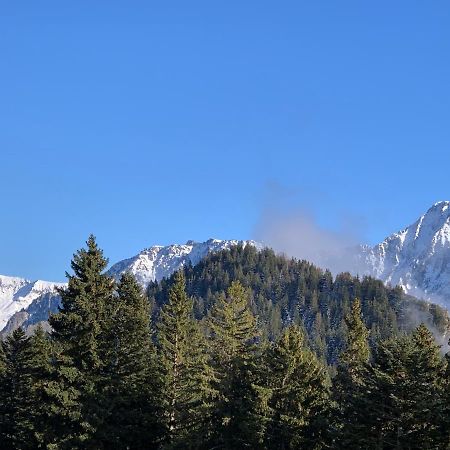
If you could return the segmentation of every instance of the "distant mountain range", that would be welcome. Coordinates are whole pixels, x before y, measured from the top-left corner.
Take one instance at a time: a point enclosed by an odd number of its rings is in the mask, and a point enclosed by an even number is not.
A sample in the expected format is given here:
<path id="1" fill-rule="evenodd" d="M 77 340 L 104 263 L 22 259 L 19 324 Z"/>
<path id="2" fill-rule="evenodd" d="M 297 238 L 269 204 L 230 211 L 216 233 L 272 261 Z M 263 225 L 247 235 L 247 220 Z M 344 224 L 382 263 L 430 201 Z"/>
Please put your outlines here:
<path id="1" fill-rule="evenodd" d="M 415 222 L 403 230 L 393 234 L 374 247 L 360 246 L 352 257 L 353 261 L 349 261 L 349 270 L 372 276 L 392 285 L 400 285 L 408 294 L 450 307 L 450 201 L 443 201 L 435 204 Z M 152 281 L 158 281 L 169 276 L 185 264 L 196 264 L 209 253 L 223 250 L 238 244 L 263 248 L 262 244 L 252 241 L 223 240 L 211 239 L 201 243 L 190 241 L 181 245 L 155 246 L 145 249 L 135 256 L 116 263 L 107 271 L 118 280 L 121 273 L 128 271 L 134 274 L 141 285 L 145 287 Z M 0 276 L 0 330 L 7 331 L 21 325 L 27 326 L 47 318 L 50 311 L 56 311 L 59 301 L 56 288 L 65 284 L 40 281 L 32 281 L 15 277 Z"/>

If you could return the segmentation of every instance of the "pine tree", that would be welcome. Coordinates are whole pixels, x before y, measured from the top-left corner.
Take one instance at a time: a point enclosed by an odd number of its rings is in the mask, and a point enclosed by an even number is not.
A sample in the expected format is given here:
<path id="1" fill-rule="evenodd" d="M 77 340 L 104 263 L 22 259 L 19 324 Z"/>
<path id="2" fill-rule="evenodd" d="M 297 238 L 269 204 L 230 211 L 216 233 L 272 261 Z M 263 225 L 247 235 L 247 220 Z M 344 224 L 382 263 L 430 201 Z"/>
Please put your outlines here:
<path id="1" fill-rule="evenodd" d="M 379 448 L 431 449 L 446 448 L 441 433 L 441 422 L 444 364 L 433 336 L 424 325 L 420 325 L 414 332 L 411 337 L 405 336 L 383 342 L 377 348 L 374 359 L 371 386 L 370 404 L 371 408 L 365 412 L 372 420 L 373 428 L 377 432 L 375 441 Z"/>
<path id="2" fill-rule="evenodd" d="M 409 403 L 408 399 L 410 386 L 409 387 L 410 378 L 407 366 L 409 358 L 413 351 L 412 339 L 406 335 L 397 338 L 384 341 L 379 343 L 374 354 L 373 368 L 370 373 L 369 383 L 371 392 L 370 397 L 370 408 L 366 411 L 375 432 L 372 438 L 374 448 L 386 449 L 402 448 L 403 421 L 409 413 Z"/>
<path id="3" fill-rule="evenodd" d="M 440 433 L 440 437 L 441 443 L 443 448 L 450 449 L 450 351 L 445 354 L 445 367 L 443 387 L 443 391 L 441 409 Z M 450 347 L 450 340 L 448 344 Z"/>
<path id="4" fill-rule="evenodd" d="M 366 388 L 366 382 L 368 373 L 370 352 L 368 341 L 368 331 L 362 319 L 361 302 L 357 299 L 352 304 L 351 311 L 345 318 L 347 329 L 347 342 L 345 350 L 341 354 L 337 370 L 337 375 L 334 381 L 334 396 L 338 405 L 338 415 L 337 448 L 344 448 L 365 449 L 367 445 L 367 435 L 366 412 L 367 407 Z"/>
<path id="5" fill-rule="evenodd" d="M 0 429 L 0 441 L 3 448 L 8 449 L 32 449 L 37 448 L 34 432 L 35 431 L 34 412 L 35 403 L 33 393 L 33 380 L 31 370 L 31 364 L 32 356 L 30 340 L 21 328 L 17 328 L 6 340 L 4 344 L 5 364 L 5 370 L 2 377 L 0 402 L 2 406 Z"/>
<path id="6" fill-rule="evenodd" d="M 211 444 L 213 448 L 233 449 L 246 447 L 257 448 L 261 445 L 264 431 L 263 415 L 258 414 L 264 410 L 260 403 L 261 392 L 256 384 L 258 379 L 256 363 L 256 348 L 255 344 L 258 334 L 256 320 L 249 307 L 249 297 L 248 293 L 239 282 L 233 282 L 229 288 L 226 295 L 219 298 L 213 308 L 209 319 L 210 337 L 210 347 L 215 373 L 214 387 L 219 395 L 214 405 L 213 420 L 213 434 Z"/>
<path id="7" fill-rule="evenodd" d="M 142 290 L 132 274 L 126 273 L 121 277 L 114 300 L 107 305 L 109 329 L 102 349 L 104 364 L 101 396 L 108 413 L 105 423 L 98 432 L 99 440 L 109 449 L 139 449 L 155 447 L 158 440 L 158 432 L 155 422 L 158 387 L 156 376 L 156 352 L 152 342 L 149 303 L 143 294 Z"/>
<path id="8" fill-rule="evenodd" d="M 34 428 L 35 428 L 34 437 L 39 448 L 45 448 L 51 442 L 52 430 L 50 419 L 47 390 L 47 386 L 53 375 L 52 356 L 52 351 L 51 344 L 46 332 L 43 329 L 39 324 L 30 339 L 31 349 L 31 354 L 30 369 L 33 382 L 32 392 L 33 400 Z"/>
<path id="9" fill-rule="evenodd" d="M 415 445 L 422 442 L 422 448 L 435 448 L 439 440 L 439 431 L 438 431 L 444 385 L 445 364 L 440 351 L 440 347 L 436 342 L 434 337 L 430 330 L 422 323 L 414 332 L 412 336 L 414 347 L 411 371 L 412 375 L 412 390 L 416 406 L 413 428 L 411 435 L 411 442 Z"/>
<path id="10" fill-rule="evenodd" d="M 317 449 L 326 448 L 328 439 L 328 422 L 330 410 L 330 386 L 326 370 L 311 351 L 306 348 L 303 333 L 297 325 L 287 327 L 279 340 L 269 350 L 266 355 L 267 377 L 267 385 L 270 389 L 271 393 L 269 401 L 270 419 L 267 432 L 267 447 L 271 449 L 294 449 L 298 448 Z"/>
<path id="11" fill-rule="evenodd" d="M 4 345 L 2 340 L 0 338 L 0 377 L 4 376 L 4 375 L 6 368 L 6 358 L 4 350 Z"/>
<path id="12" fill-rule="evenodd" d="M 104 363 L 102 359 L 102 346 L 105 341 L 108 321 L 106 316 L 107 306 L 112 300 L 114 289 L 114 280 L 104 273 L 107 263 L 92 234 L 87 241 L 87 249 L 81 249 L 75 254 L 71 263 L 73 275 L 66 274 L 68 281 L 68 287 L 60 290 L 61 306 L 58 313 L 51 316 L 49 322 L 53 329 L 52 338 L 54 343 L 56 368 L 53 380 L 49 384 L 47 391 L 51 399 L 51 411 L 55 426 L 53 448 L 87 449 L 92 448 L 102 448 L 102 442 L 96 442 L 94 438 L 96 431 L 104 425 L 106 413 L 99 398 L 99 386 Z"/>
<path id="13" fill-rule="evenodd" d="M 4 342 L 0 337 L 0 439 L 4 438 L 6 427 L 6 421 L 7 407 L 6 400 L 7 396 L 6 381 L 6 358 L 4 348 Z"/>
<path id="14" fill-rule="evenodd" d="M 185 280 L 183 272 L 179 271 L 176 275 L 175 283 L 170 290 L 168 301 L 162 308 L 157 329 L 157 337 L 161 376 L 161 398 L 163 414 L 161 420 L 165 429 L 164 448 L 200 448 L 208 432 L 208 419 L 212 393 L 210 385 L 212 374 L 208 364 L 208 359 L 205 349 L 205 340 L 198 323 L 193 317 L 193 302 L 187 297 L 185 289 Z"/>

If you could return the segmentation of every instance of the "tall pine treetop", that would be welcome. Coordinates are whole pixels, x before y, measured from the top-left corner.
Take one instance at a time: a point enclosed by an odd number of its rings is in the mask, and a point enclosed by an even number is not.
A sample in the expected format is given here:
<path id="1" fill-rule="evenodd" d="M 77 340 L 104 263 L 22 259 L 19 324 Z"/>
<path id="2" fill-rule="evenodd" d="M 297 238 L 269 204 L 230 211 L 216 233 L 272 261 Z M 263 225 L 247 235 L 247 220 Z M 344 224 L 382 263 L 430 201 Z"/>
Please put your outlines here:
<path id="1" fill-rule="evenodd" d="M 61 301 L 59 312 L 50 316 L 49 323 L 53 329 L 52 340 L 56 345 L 55 366 L 55 379 L 52 383 L 49 391 L 53 404 L 51 409 L 55 417 L 52 419 L 60 426 L 58 448 L 99 448 L 96 434 L 97 430 L 101 430 L 108 413 L 99 401 L 106 363 L 105 356 L 111 343 L 108 340 L 110 328 L 109 305 L 114 301 L 115 291 L 115 281 L 105 273 L 107 261 L 92 235 L 87 240 L 87 248 L 80 249 L 73 257 L 71 264 L 74 274 L 68 276 L 68 288 L 60 289 Z"/>
<path id="2" fill-rule="evenodd" d="M 114 280 L 104 273 L 109 261 L 103 256 L 103 252 L 98 246 L 94 236 L 90 235 L 86 243 L 87 247 L 79 250 L 74 254 L 71 263 L 73 275 L 67 273 L 68 287 L 58 289 L 61 296 L 61 306 L 58 313 L 51 316 L 49 321 L 54 330 L 53 338 L 57 340 L 69 331 L 69 322 L 72 327 L 88 330 L 88 328 L 95 333 L 99 333 L 104 317 L 106 303 L 111 301 L 114 290 Z"/>
<path id="3" fill-rule="evenodd" d="M 340 362 L 346 364 L 351 365 L 357 363 L 366 363 L 369 361 L 370 353 L 370 348 L 368 342 L 369 333 L 362 319 L 361 303 L 359 299 L 355 299 L 352 305 L 350 313 L 345 317 L 345 321 L 348 330 L 347 337 L 347 346 L 340 359 Z"/>
<path id="4" fill-rule="evenodd" d="M 214 339 L 220 347 L 226 349 L 226 359 L 234 357 L 238 355 L 247 355 L 248 346 L 259 334 L 257 327 L 256 319 L 249 307 L 249 291 L 243 287 L 241 283 L 237 281 L 233 281 L 227 291 L 227 294 L 220 296 L 212 310 L 209 321 L 209 325 Z"/>
<path id="5" fill-rule="evenodd" d="M 164 305 L 161 311 L 157 335 L 160 366 L 160 374 L 162 383 L 161 404 L 164 410 L 162 417 L 162 422 L 165 429 L 164 438 L 164 448 L 198 448 L 198 441 L 205 438 L 207 431 L 207 420 L 212 391 L 210 385 L 212 375 L 208 362 L 208 356 L 205 350 L 205 342 L 198 323 L 193 316 L 193 301 L 186 296 L 184 272 L 180 271 L 175 275 L 175 282 L 169 292 L 168 302 Z"/>
<path id="6" fill-rule="evenodd" d="M 303 332 L 297 325 L 291 325 L 285 329 L 280 338 L 269 349 L 266 355 L 266 372 L 263 376 L 267 379 L 266 383 L 269 388 L 269 413 L 270 418 L 267 429 L 268 448 L 275 449 L 300 448 L 312 448 L 317 449 L 326 448 L 327 434 L 326 425 L 331 404 L 328 378 L 325 367 L 321 364 L 314 353 L 306 347 Z"/>
<path id="7" fill-rule="evenodd" d="M 96 277 L 105 270 L 108 264 L 108 259 L 103 256 L 103 250 L 98 247 L 95 236 L 91 234 L 86 242 L 87 247 L 86 249 L 82 248 L 75 253 L 71 262 L 71 267 L 74 273 L 74 277 L 67 273 L 66 275 L 70 282 L 73 278 L 78 279 L 83 282 L 86 282 L 91 279 Z M 112 280 L 112 278 L 105 276 L 105 280 Z"/>

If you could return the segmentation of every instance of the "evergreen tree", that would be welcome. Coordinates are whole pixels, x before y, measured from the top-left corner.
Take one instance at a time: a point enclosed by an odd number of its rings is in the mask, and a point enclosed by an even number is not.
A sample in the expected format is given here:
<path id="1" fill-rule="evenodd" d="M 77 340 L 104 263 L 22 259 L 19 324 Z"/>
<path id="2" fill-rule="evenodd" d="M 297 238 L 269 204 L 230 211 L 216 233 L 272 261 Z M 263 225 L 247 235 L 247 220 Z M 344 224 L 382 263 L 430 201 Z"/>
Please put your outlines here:
<path id="1" fill-rule="evenodd" d="M 60 289 L 61 305 L 58 313 L 51 316 L 49 322 L 53 329 L 52 337 L 55 351 L 54 355 L 56 368 L 53 380 L 49 383 L 47 392 L 51 399 L 51 410 L 55 434 L 52 448 L 87 449 L 99 449 L 104 444 L 95 441 L 96 431 L 104 426 L 107 413 L 99 397 L 104 363 L 102 359 L 102 347 L 105 343 L 108 329 L 107 306 L 112 300 L 114 289 L 114 280 L 104 273 L 107 263 L 92 234 L 87 241 L 87 249 L 81 249 L 75 254 L 71 263 L 73 275 L 66 274 L 69 287 Z"/>
<path id="2" fill-rule="evenodd" d="M 0 338 L 0 377 L 4 376 L 4 375 L 6 368 L 6 358 L 4 350 L 4 344 L 2 340 Z"/>
<path id="3" fill-rule="evenodd" d="M 6 388 L 6 358 L 4 350 L 4 342 L 0 337 L 0 439 L 2 439 L 5 433 L 6 427 L 6 412 L 7 414 L 6 407 L 7 409 L 6 400 L 7 395 Z"/>
<path id="4" fill-rule="evenodd" d="M 441 432 L 440 432 L 442 447 L 450 450 L 450 351 L 445 354 L 445 368 L 443 388 L 443 392 L 441 410 Z M 450 346 L 450 341 L 448 342 L 449 346 Z"/>
<path id="5" fill-rule="evenodd" d="M 337 437 L 337 448 L 363 449 L 367 448 L 367 425 L 366 421 L 367 403 L 366 394 L 370 352 L 368 341 L 368 331 L 362 319 L 361 302 L 357 299 L 352 304 L 351 311 L 345 318 L 347 329 L 347 345 L 340 357 L 336 377 L 334 381 L 334 396 L 337 402 L 339 414 Z"/>
<path id="6" fill-rule="evenodd" d="M 99 440 L 109 449 L 139 449 L 155 447 L 159 437 L 155 421 L 157 413 L 156 409 L 158 388 L 156 370 L 156 352 L 151 338 L 150 313 L 149 304 L 133 275 L 126 273 L 121 277 L 114 300 L 106 305 L 109 319 L 109 330 L 103 350 L 104 368 L 101 394 L 103 403 L 108 412 L 107 420 L 98 432 Z"/>
<path id="7" fill-rule="evenodd" d="M 419 442 L 423 449 L 437 447 L 440 439 L 438 430 L 441 410 L 444 385 L 445 364 L 440 351 L 440 347 L 436 342 L 434 337 L 430 330 L 422 323 L 413 333 L 412 338 L 414 351 L 413 352 L 412 366 L 410 369 L 412 377 L 412 387 L 411 392 L 414 392 L 415 408 L 413 430 L 410 436 L 411 441 L 416 446 Z"/>
<path id="8" fill-rule="evenodd" d="M 222 449 L 318 449 L 431 450 L 450 449 L 450 354 L 443 358 L 431 332 L 422 324 L 413 331 L 404 314 L 406 301 L 428 313 L 442 334 L 448 321 L 443 309 L 405 298 L 400 288 L 388 289 L 380 281 L 343 274 L 335 278 L 307 263 L 281 258 L 266 250 L 258 252 L 247 245 L 209 256 L 195 267 L 187 266 L 168 280 L 150 285 L 151 303 L 147 301 L 133 275 L 124 274 L 117 286 L 104 272 L 107 262 L 91 235 L 86 248 L 75 253 L 67 289 L 61 289 L 61 310 L 49 319 L 54 333 L 49 337 L 40 326 L 30 338 L 19 328 L 0 344 L 0 448 L 7 450 L 47 449 L 128 450 L 161 448 Z M 330 399 L 328 377 L 319 357 L 333 361 L 343 347 L 334 379 L 333 395 Z M 154 306 L 153 317 L 158 321 L 156 343 L 152 340 L 150 303 Z M 260 314 L 262 330 L 257 327 L 256 313 Z"/>
<path id="9" fill-rule="evenodd" d="M 311 351 L 306 348 L 303 333 L 297 325 L 287 327 L 280 339 L 269 350 L 266 355 L 267 377 L 267 384 L 271 392 L 269 402 L 270 420 L 267 432 L 267 447 L 271 449 L 319 449 L 327 447 L 328 433 L 328 423 L 331 399 L 329 390 L 330 386 L 326 370 Z"/>
<path id="10" fill-rule="evenodd" d="M 205 341 L 197 322 L 193 317 L 193 302 L 186 296 L 184 275 L 181 271 L 176 274 L 175 283 L 170 290 L 168 301 L 161 310 L 157 333 L 161 378 L 161 390 L 162 413 L 161 422 L 165 429 L 165 433 L 163 445 L 167 448 L 199 448 L 208 431 L 208 419 L 212 392 L 210 382 L 212 375 L 205 350 Z"/>
<path id="11" fill-rule="evenodd" d="M 4 344 L 5 366 L 1 382 L 1 396 L 0 441 L 3 449 L 33 449 L 38 447 L 35 438 L 34 406 L 36 407 L 33 394 L 32 361 L 32 356 L 30 340 L 21 328 L 17 328 L 6 340 Z"/>
<path id="12" fill-rule="evenodd" d="M 33 384 L 32 389 L 33 401 L 34 429 L 34 437 L 36 441 L 36 447 L 41 448 L 47 448 L 47 445 L 51 443 L 52 427 L 50 422 L 49 405 L 49 399 L 47 393 L 47 386 L 53 375 L 52 354 L 52 350 L 50 340 L 41 325 L 38 326 L 30 339 L 31 353 L 30 370 Z"/>
<path id="13" fill-rule="evenodd" d="M 446 448 L 442 434 L 441 423 L 444 363 L 433 336 L 424 325 L 420 325 L 411 336 L 405 336 L 383 342 L 378 346 L 375 356 L 371 377 L 370 408 L 365 413 L 370 417 L 375 433 L 373 444 L 382 449 L 433 449 Z"/>
<path id="14" fill-rule="evenodd" d="M 209 319 L 210 337 L 210 351 L 215 372 L 214 386 L 219 396 L 214 404 L 213 421 L 213 434 L 211 444 L 213 448 L 233 449 L 246 447 L 257 448 L 261 445 L 264 431 L 264 423 L 262 413 L 261 392 L 256 384 L 258 377 L 256 363 L 256 339 L 258 335 L 256 320 L 249 307 L 249 294 L 239 282 L 233 282 L 229 288 L 226 296 L 221 296 L 213 308 Z"/>

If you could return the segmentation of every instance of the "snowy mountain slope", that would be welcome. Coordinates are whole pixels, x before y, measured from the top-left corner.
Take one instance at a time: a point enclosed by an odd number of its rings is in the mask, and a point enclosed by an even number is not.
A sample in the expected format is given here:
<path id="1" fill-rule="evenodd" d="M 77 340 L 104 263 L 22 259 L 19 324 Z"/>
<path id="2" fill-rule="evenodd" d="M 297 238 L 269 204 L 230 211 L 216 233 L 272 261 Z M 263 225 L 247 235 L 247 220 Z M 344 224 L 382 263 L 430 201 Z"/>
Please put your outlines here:
<path id="1" fill-rule="evenodd" d="M 117 280 L 123 272 L 130 271 L 135 276 L 137 280 L 144 288 L 152 281 L 158 281 L 169 276 L 180 268 L 186 264 L 196 264 L 209 253 L 227 249 L 235 245 L 252 245 L 258 248 L 262 248 L 262 245 L 254 241 L 222 240 L 214 239 L 210 239 L 204 242 L 199 242 L 189 241 L 183 245 L 154 246 L 144 250 L 134 257 L 121 261 L 115 264 L 107 272 Z"/>
<path id="2" fill-rule="evenodd" d="M 361 259 L 366 266 L 366 273 L 393 285 L 401 285 L 407 293 L 443 304 L 445 306 L 450 307 L 450 201 L 442 201 L 435 204 L 414 223 L 398 233 L 394 233 L 379 244 L 372 248 L 363 247 Z"/>
<path id="3" fill-rule="evenodd" d="M 209 253 L 227 249 L 235 245 L 252 245 L 262 249 L 262 245 L 254 241 L 222 240 L 210 239 L 204 242 L 189 241 L 183 245 L 154 246 L 144 250 L 132 258 L 126 259 L 115 264 L 109 269 L 108 273 L 118 280 L 123 272 L 130 271 L 144 288 L 152 281 L 158 281 L 170 275 L 186 264 L 196 264 Z M 9 277 L 0 277 L 0 331 L 9 332 L 22 325 L 25 327 L 47 319 L 50 312 L 56 312 L 59 304 L 59 298 L 54 287 L 66 285 L 59 283 L 50 283 L 41 281 L 31 282 L 25 279 Z"/>
<path id="4" fill-rule="evenodd" d="M 3 276 L 0 275 L 0 330 L 4 328 L 10 318 L 17 312 L 26 309 L 37 299 L 46 294 L 55 292 L 55 288 L 64 284 L 48 282 L 40 280 L 34 281 L 30 281 L 22 278 Z"/>

